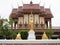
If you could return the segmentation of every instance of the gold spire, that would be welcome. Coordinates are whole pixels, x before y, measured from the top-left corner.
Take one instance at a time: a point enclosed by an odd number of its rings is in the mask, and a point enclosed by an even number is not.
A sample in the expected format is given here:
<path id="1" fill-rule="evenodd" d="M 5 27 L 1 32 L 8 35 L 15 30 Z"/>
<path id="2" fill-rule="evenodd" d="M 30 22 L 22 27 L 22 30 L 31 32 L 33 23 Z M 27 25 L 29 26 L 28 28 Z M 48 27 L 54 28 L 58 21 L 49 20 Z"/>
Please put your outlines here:
<path id="1" fill-rule="evenodd" d="M 44 32 L 42 36 L 42 39 L 48 39 L 48 38 L 45 32 Z"/>
<path id="2" fill-rule="evenodd" d="M 16 39 L 21 39 L 21 36 L 19 32 L 16 37 Z"/>

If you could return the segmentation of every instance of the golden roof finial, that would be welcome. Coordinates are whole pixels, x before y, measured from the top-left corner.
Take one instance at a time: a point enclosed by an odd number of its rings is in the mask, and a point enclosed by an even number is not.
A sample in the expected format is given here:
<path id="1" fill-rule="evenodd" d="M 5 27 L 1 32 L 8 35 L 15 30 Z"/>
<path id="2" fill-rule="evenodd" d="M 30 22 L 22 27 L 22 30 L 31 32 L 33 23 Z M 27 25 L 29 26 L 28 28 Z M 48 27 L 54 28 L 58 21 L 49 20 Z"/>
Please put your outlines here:
<path id="1" fill-rule="evenodd" d="M 33 4 L 32 0 L 30 2 L 30 4 Z"/>
<path id="2" fill-rule="evenodd" d="M 44 32 L 42 36 L 42 39 L 48 39 L 48 38 L 45 32 Z"/>
<path id="3" fill-rule="evenodd" d="M 21 39 L 21 36 L 19 32 L 16 37 L 16 39 Z"/>

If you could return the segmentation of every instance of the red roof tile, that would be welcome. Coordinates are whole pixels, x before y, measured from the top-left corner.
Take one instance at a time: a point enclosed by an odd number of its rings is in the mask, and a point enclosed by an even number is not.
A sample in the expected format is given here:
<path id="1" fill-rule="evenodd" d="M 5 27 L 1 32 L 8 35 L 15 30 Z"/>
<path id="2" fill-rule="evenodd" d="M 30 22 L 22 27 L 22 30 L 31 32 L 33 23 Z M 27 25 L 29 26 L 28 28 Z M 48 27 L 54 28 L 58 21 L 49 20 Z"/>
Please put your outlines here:
<path id="1" fill-rule="evenodd" d="M 39 6 L 39 4 L 31 4 L 33 5 L 29 4 L 24 4 L 23 7 L 23 9 L 40 9 Z"/>
<path id="2" fill-rule="evenodd" d="M 22 6 L 19 6 L 17 10 L 17 12 L 21 12 L 22 10 Z"/>
<path id="3" fill-rule="evenodd" d="M 16 10 L 15 8 L 13 9 L 11 14 L 12 18 L 14 17 L 15 18 L 21 16 L 23 16 L 22 12 L 23 13 L 31 13 L 32 10 L 32 13 L 36 13 L 40 14 L 40 13 L 44 16 L 48 18 L 48 17 L 51 18 L 53 17 L 49 8 L 44 8 L 44 6 L 39 6 L 39 4 L 24 4 L 23 6 L 19 6 Z"/>
<path id="4" fill-rule="evenodd" d="M 12 12 L 10 16 L 12 18 L 17 18 L 17 9 L 15 8 L 11 10 L 13 11 Z"/>
<path id="5" fill-rule="evenodd" d="M 45 8 L 45 11 L 46 17 L 51 17 L 49 18 L 53 17 L 51 12 L 50 9 L 51 8 Z"/>
<path id="6" fill-rule="evenodd" d="M 13 8 L 15 9 L 12 9 L 12 13 L 16 13 L 17 12 L 17 8 Z"/>

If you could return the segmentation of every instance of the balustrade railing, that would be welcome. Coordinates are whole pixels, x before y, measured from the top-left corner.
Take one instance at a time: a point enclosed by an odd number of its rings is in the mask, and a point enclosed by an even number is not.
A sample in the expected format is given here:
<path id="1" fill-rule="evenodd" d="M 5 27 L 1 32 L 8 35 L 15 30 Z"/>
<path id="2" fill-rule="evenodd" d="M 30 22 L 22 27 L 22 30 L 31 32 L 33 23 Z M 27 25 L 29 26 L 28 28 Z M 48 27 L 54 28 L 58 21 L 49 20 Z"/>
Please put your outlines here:
<path id="1" fill-rule="evenodd" d="M 0 45 L 60 45 L 60 39 L 53 40 L 51 39 L 47 39 L 45 40 L 0 40 Z"/>

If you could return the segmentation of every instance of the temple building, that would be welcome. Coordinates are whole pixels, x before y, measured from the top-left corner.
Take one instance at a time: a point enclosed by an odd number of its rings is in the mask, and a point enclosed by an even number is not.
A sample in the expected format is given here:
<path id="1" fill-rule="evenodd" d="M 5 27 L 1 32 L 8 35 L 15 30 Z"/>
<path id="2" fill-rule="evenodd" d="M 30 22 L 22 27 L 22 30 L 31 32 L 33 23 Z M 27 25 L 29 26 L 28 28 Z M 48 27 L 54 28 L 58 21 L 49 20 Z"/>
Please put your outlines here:
<path id="1" fill-rule="evenodd" d="M 13 8 L 11 13 L 10 16 L 15 22 L 13 24 L 13 29 L 18 29 L 15 31 L 21 30 L 25 30 L 23 29 L 29 30 L 30 29 L 29 26 L 29 21 L 32 19 L 33 20 L 34 28 L 35 33 L 37 37 L 40 36 L 41 36 L 42 32 L 44 32 L 45 29 L 52 29 L 52 21 L 51 23 L 53 16 L 51 12 L 50 8 L 46 8 L 43 6 L 38 5 L 40 4 L 33 4 L 32 0 L 30 3 L 31 4 L 23 4 L 23 6 L 19 6 L 18 8 Z"/>

